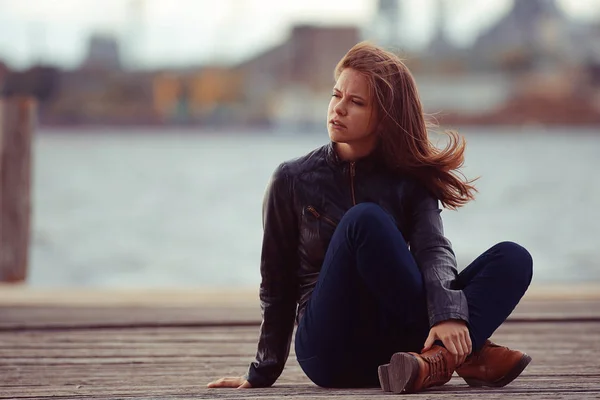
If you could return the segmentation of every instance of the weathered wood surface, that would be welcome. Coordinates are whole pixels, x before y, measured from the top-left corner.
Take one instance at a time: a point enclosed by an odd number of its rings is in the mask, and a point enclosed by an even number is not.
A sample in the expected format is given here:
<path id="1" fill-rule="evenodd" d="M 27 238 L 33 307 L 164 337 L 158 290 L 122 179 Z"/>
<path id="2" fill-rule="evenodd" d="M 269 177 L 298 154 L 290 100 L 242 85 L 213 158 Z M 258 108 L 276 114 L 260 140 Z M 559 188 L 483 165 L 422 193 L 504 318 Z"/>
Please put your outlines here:
<path id="1" fill-rule="evenodd" d="M 40 290 L 0 285 L 0 330 L 13 329 L 28 329 L 99 328 L 125 326 L 136 327 L 170 326 L 175 327 L 226 326 L 251 326 L 260 324 L 260 314 L 257 291 L 252 289 L 228 290 L 124 291 L 95 290 L 83 291 Z M 572 287 L 567 291 L 563 289 L 548 290 L 547 286 L 531 290 L 509 318 L 514 322 L 542 322 L 570 320 L 576 322 L 600 320 L 600 286 Z"/>
<path id="2" fill-rule="evenodd" d="M 258 306 L 239 308 L 231 308 L 220 306 L 209 306 L 195 305 L 193 306 L 178 306 L 148 307 L 138 306 L 120 307 L 26 306 L 0 307 L 0 330 L 13 329 L 46 329 L 128 327 L 150 327 L 159 326 L 182 327 L 231 326 L 257 326 L 260 322 L 260 311 Z M 573 302 L 523 303 L 508 319 L 513 322 L 529 322 L 534 321 L 545 322 L 569 320 L 575 322 L 600 321 L 600 304 L 588 302 Z"/>
<path id="3" fill-rule="evenodd" d="M 387 399 L 391 395 L 382 393 L 378 388 L 354 390 L 328 390 L 316 387 L 303 374 L 292 353 L 282 376 L 273 388 L 242 390 L 205 388 L 206 383 L 214 378 L 245 373 L 256 349 L 259 314 L 252 294 L 235 296 L 230 291 L 208 296 L 206 292 L 176 299 L 158 296 L 139 296 L 131 302 L 130 294 L 108 298 L 100 292 L 77 300 L 69 290 L 62 293 L 62 300 L 42 296 L 36 291 L 0 288 L 0 399 L 48 398 L 59 399 L 89 398 L 94 399 L 129 398 L 225 399 L 258 398 L 275 399 L 288 398 L 319 399 L 328 397 L 350 399 Z M 493 339 L 499 343 L 524 350 L 533 357 L 533 362 L 519 379 L 503 389 L 470 389 L 457 375 L 443 388 L 415 395 L 420 398 L 460 399 L 499 398 L 575 399 L 600 398 L 600 362 L 597 355 L 600 350 L 600 299 L 580 295 L 567 300 L 531 296 L 523 301 L 513 317 L 496 332 Z M 233 315 L 247 318 L 236 322 Z M 231 326 L 217 326 L 226 321 Z M 66 307 L 63 302 L 78 304 Z M 553 317 L 540 319 L 539 314 Z"/>
<path id="4" fill-rule="evenodd" d="M 97 399 L 104 398 L 280 398 L 284 397 L 314 399 L 328 397 L 353 399 L 376 398 L 389 398 L 377 388 L 354 390 L 327 390 L 316 387 L 303 375 L 292 353 L 282 376 L 273 388 L 238 391 L 230 389 L 206 389 L 205 384 L 214 378 L 226 375 L 238 375 L 245 371 L 255 350 L 256 328 L 250 327 L 228 328 L 145 328 L 48 331 L 0 331 L 0 399 L 37 397 L 67 398 L 84 397 Z M 427 398 L 499 398 L 506 396 L 513 398 L 600 398 L 600 364 L 595 356 L 600 348 L 600 323 L 527 323 L 515 324 L 507 323 L 495 334 L 494 339 L 503 344 L 520 348 L 528 352 L 534 360 L 521 377 L 506 388 L 486 390 L 470 388 L 456 375 L 446 387 L 418 395 Z"/>
<path id="5" fill-rule="evenodd" d="M 27 274 L 31 205 L 31 141 L 33 129 L 35 105 L 34 100 L 26 97 L 16 97 L 8 99 L 0 99 L 0 281 L 9 282 L 16 282 L 23 281 Z"/>

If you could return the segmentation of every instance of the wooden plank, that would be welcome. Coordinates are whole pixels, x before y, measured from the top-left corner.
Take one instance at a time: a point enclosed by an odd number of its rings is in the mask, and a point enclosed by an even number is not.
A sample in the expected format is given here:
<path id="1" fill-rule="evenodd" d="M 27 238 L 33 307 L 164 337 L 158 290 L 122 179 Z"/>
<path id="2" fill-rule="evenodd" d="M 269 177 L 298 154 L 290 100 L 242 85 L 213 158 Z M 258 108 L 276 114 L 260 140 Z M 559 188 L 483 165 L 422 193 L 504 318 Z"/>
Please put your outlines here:
<path id="1" fill-rule="evenodd" d="M 0 331 L 0 399 L 36 397 L 69 398 L 84 396 L 91 398 L 226 398 L 280 398 L 287 397 L 313 399 L 328 397 L 350 399 L 389 398 L 378 389 L 338 390 L 327 390 L 316 387 L 304 376 L 294 357 L 293 350 L 285 370 L 275 388 L 244 391 L 207 389 L 203 386 L 210 380 L 225 375 L 236 375 L 245 372 L 255 350 L 257 330 L 252 327 L 226 328 L 215 327 L 211 328 L 157 328 L 72 330 L 54 331 Z M 420 395 L 430 398 L 500 398 L 507 396 L 514 398 L 596 398 L 600 396 L 600 366 L 594 356 L 600 349 L 600 323 L 523 323 L 519 324 L 505 324 L 495 333 L 493 341 L 525 350 L 533 357 L 533 362 L 519 379 L 505 389 L 469 389 L 460 378 L 455 376 L 448 386 Z M 221 336 L 227 339 L 222 342 L 216 340 Z"/>
<path id="2" fill-rule="evenodd" d="M 132 306 L 149 306 L 153 307 L 191 305 L 236 307 L 242 307 L 247 304 L 254 309 L 258 304 L 258 287 L 226 288 L 189 288 L 167 289 L 123 289 L 85 288 L 50 288 L 32 287 L 25 285 L 0 283 L 0 305 L 14 305 L 89 306 L 115 307 Z"/>
<path id="3" fill-rule="evenodd" d="M 51 329 L 71 327 L 87 327 L 124 326 L 128 327 L 143 326 L 201 326 L 206 325 L 221 326 L 230 324 L 243 325 L 258 325 L 260 321 L 260 311 L 258 307 L 233 308 L 202 306 L 166 307 L 92 307 L 46 306 L 0 306 L 0 329 L 25 329 L 42 328 Z"/>
<path id="4" fill-rule="evenodd" d="M 188 326 L 258 325 L 260 321 L 260 311 L 256 289 L 218 290 L 213 289 L 170 291 L 166 290 L 136 290 L 132 291 L 94 290 L 86 291 L 78 290 L 36 289 L 25 286 L 0 285 L 0 330 L 15 329 L 45 329 L 123 327 Z M 588 284 L 584 285 L 568 285 L 562 289 L 546 286 L 540 286 L 529 291 L 510 317 L 509 321 L 545 321 L 570 319 L 575 321 L 600 320 L 600 285 Z"/>
<path id="5" fill-rule="evenodd" d="M 325 398 L 363 399 L 368 398 L 389 399 L 390 394 L 385 394 L 378 388 L 356 389 L 323 389 L 310 384 L 293 384 L 279 385 L 266 389 L 251 389 L 240 391 L 232 389 L 207 389 L 196 383 L 158 384 L 145 384 L 134 381 L 122 382 L 120 386 L 110 385 L 111 386 L 98 385 L 91 381 L 81 381 L 59 386 L 4 388 L 0 399 L 36 398 L 78 396 L 89 398 L 179 398 L 187 396 L 197 399 L 225 399 L 238 398 L 242 399 L 269 398 L 300 398 L 304 399 Z M 558 378 L 554 379 L 533 380 L 521 379 L 507 387 L 498 389 L 485 389 L 469 388 L 460 378 L 454 377 L 451 382 L 443 387 L 429 390 L 416 396 L 445 399 L 450 398 L 486 398 L 527 397 L 532 399 L 563 398 L 598 398 L 600 393 L 597 389 L 597 377 L 584 377 L 580 379 L 566 381 Z"/>
<path id="6" fill-rule="evenodd" d="M 154 307 L 173 306 L 189 306 L 193 305 L 256 308 L 258 304 L 258 287 L 220 288 L 188 288 L 166 289 L 118 289 L 96 288 L 53 288 L 31 287 L 26 285 L 6 284 L 0 283 L 0 305 L 7 305 L 99 306 L 105 307 L 112 306 L 150 306 Z M 524 296 L 524 300 L 547 301 L 600 300 L 600 281 L 589 283 L 575 283 L 555 285 L 551 284 L 533 284 Z"/>
<path id="7" fill-rule="evenodd" d="M 187 327 L 204 326 L 225 326 L 229 325 L 242 326 L 258 326 L 260 322 L 260 311 L 258 305 L 230 306 L 232 307 L 194 304 L 192 305 L 154 307 L 150 306 L 122 306 L 118 307 L 84 306 L 0 305 L 0 330 L 29 329 L 48 329 L 78 328 L 179 326 Z M 508 319 L 512 321 L 545 321 L 571 319 L 575 321 L 592 320 L 600 320 L 600 300 L 543 301 L 531 300 L 523 300 Z"/>
<path id="8" fill-rule="evenodd" d="M 295 359 L 293 347 L 285 370 L 275 388 L 246 391 L 205 389 L 204 385 L 210 380 L 227 375 L 239 375 L 246 371 L 255 351 L 258 332 L 258 326 L 203 326 L 197 322 L 210 321 L 220 312 L 239 313 L 243 316 L 250 308 L 228 307 L 222 303 L 213 306 L 209 319 L 204 308 L 183 304 L 175 307 L 81 305 L 76 307 L 25 305 L 0 307 L 0 318 L 5 324 L 0 336 L 0 399 L 33 397 L 72 398 L 84 396 L 94 398 L 277 398 L 287 397 L 314 399 L 328 397 L 352 399 L 387 396 L 378 389 L 344 390 L 324 390 L 313 385 L 304 375 Z M 516 316 L 531 313 L 532 319 L 522 318 L 520 323 L 506 323 L 494 334 L 493 341 L 529 352 L 534 360 L 521 377 L 507 388 L 496 390 L 469 389 L 459 377 L 453 378 L 449 385 L 425 395 L 429 398 L 500 398 L 504 396 L 515 398 L 600 398 L 600 365 L 594 355 L 600 350 L 600 322 L 567 322 L 554 312 L 580 312 L 584 315 L 599 305 L 592 299 L 579 299 L 571 301 L 555 301 L 526 299 L 522 304 L 527 310 L 515 311 Z M 558 316 L 555 322 L 539 322 L 535 317 L 544 314 Z M 151 322 L 153 317 L 155 325 L 144 327 L 131 326 L 133 321 Z M 99 321 L 109 324 L 103 329 L 86 327 L 83 323 L 93 324 Z M 170 321 L 188 321 L 190 326 L 169 326 Z M 31 326 L 25 323 L 39 317 L 43 323 Z M 48 330 L 57 321 L 66 324 Z"/>
<path id="9" fill-rule="evenodd" d="M 543 320 L 544 319 L 600 319 L 600 299 L 546 299 L 524 298 L 515 309 L 511 317 L 515 319 Z"/>
<path id="10" fill-rule="evenodd" d="M 30 191 L 31 181 L 31 141 L 33 129 L 35 109 L 35 103 L 33 99 L 24 97 L 16 97 L 8 99 L 0 99 L 0 281 L 9 282 L 19 282 L 25 280 L 27 273 L 30 227 L 31 201 Z"/>

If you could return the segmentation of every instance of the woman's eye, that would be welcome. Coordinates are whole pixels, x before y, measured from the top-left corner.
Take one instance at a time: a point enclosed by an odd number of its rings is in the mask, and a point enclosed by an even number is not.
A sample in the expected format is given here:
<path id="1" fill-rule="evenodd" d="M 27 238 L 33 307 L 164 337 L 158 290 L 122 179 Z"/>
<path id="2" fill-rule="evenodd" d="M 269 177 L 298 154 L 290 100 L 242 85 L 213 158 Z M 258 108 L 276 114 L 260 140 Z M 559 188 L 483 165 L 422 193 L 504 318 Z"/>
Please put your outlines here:
<path id="1" fill-rule="evenodd" d="M 332 97 L 339 97 L 339 95 L 338 95 L 334 93 L 333 92 Z"/>
<path id="2" fill-rule="evenodd" d="M 355 101 L 352 101 L 357 105 L 362 106 L 363 104 L 359 102 Z"/>

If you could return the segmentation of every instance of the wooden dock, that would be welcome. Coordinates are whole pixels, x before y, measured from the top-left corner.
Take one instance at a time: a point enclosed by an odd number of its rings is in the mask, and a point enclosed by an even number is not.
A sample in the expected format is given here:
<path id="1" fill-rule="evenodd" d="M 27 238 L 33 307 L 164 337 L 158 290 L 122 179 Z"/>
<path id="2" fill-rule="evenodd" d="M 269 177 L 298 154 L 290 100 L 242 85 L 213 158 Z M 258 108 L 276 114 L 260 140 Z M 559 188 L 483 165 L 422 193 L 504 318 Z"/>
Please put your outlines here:
<path id="1" fill-rule="evenodd" d="M 255 352 L 260 315 L 256 292 L 251 290 L 225 291 L 132 291 L 36 290 L 18 286 L 0 286 L 0 399 L 50 398 L 55 399 L 89 398 L 94 399 L 280 399 L 284 398 L 317 399 L 329 397 L 344 399 L 388 399 L 393 395 L 383 393 L 379 388 L 354 390 L 330 390 L 316 387 L 303 375 L 292 353 L 283 374 L 274 387 L 267 389 L 206 389 L 206 382 L 222 376 L 244 374 Z M 471 389 L 456 374 L 445 387 L 414 395 L 420 398 L 460 399 L 499 398 L 571 399 L 600 398 L 600 287 L 588 286 L 532 289 L 510 318 L 495 334 L 493 340 L 526 351 L 534 360 L 521 377 L 507 387 L 499 389 Z"/>

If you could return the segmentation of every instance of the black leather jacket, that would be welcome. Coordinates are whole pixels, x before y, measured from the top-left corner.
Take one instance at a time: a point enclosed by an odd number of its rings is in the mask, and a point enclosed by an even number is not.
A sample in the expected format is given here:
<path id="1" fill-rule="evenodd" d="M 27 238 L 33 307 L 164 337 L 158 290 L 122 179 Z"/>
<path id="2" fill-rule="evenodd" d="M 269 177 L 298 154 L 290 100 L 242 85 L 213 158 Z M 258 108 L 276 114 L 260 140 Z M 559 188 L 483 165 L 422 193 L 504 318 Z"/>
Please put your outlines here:
<path id="1" fill-rule="evenodd" d="M 335 151 L 334 144 L 329 143 L 297 159 L 282 163 L 275 171 L 266 191 L 263 206 L 263 220 L 264 234 L 260 269 L 262 277 L 260 297 L 263 320 L 261 326 L 256 360 L 251 364 L 246 377 L 253 387 L 264 387 L 272 385 L 282 372 L 289 353 L 294 323 L 300 321 L 306 304 L 315 286 L 329 242 L 336 226 L 346 211 L 356 204 L 366 202 L 377 203 L 393 217 L 403 236 L 407 241 L 423 276 L 427 296 L 429 320 L 431 325 L 447 319 L 458 319 L 468 321 L 468 311 L 466 299 L 462 291 L 452 288 L 457 274 L 455 257 L 450 243 L 444 236 L 438 201 L 416 180 L 390 173 L 376 153 L 355 162 L 341 162 Z"/>

